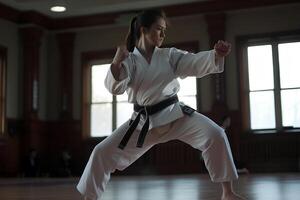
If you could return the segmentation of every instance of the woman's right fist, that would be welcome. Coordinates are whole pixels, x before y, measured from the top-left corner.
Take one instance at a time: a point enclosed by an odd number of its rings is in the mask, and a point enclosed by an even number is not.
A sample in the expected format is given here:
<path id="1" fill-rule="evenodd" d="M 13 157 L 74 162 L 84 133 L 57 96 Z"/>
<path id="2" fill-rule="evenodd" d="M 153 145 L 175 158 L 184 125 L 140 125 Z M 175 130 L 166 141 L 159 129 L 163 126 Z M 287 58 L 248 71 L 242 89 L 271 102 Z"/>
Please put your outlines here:
<path id="1" fill-rule="evenodd" d="M 118 65 L 120 65 L 122 61 L 124 61 L 129 55 L 129 51 L 127 49 L 125 45 L 121 45 L 123 46 L 118 46 L 116 53 L 113 60 L 113 64 Z"/>

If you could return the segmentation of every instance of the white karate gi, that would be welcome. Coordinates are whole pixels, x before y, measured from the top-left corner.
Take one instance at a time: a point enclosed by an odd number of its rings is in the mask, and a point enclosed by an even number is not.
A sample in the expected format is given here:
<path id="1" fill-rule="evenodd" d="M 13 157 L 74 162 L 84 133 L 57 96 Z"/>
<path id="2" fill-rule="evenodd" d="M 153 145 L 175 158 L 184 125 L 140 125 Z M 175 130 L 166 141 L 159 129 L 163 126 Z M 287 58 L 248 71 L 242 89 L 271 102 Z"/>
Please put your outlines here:
<path id="1" fill-rule="evenodd" d="M 183 114 L 179 102 L 170 106 L 155 114 L 149 116 L 150 123 L 148 132 L 142 148 L 137 148 L 136 145 L 141 128 L 146 120 L 142 115 L 139 125 L 132 135 L 125 149 L 119 149 L 118 146 L 129 126 L 129 120 L 117 129 L 108 137 L 95 147 L 91 155 L 80 180 L 77 187 L 80 193 L 92 199 L 100 200 L 111 174 L 115 169 L 122 170 L 130 165 L 154 145 L 176 139 L 180 140 L 202 151 L 202 155 L 212 181 L 217 182 L 221 182 L 230 181 L 238 178 L 228 141 L 223 129 L 211 120 L 200 113 L 195 112 L 190 116 Z M 180 77 L 195 76 L 199 78 L 212 73 L 219 73 L 223 71 L 224 65 L 224 59 L 219 59 L 215 64 L 215 50 L 203 51 L 196 54 L 190 53 L 174 48 L 159 48 L 155 47 L 150 64 L 149 64 L 136 47 L 123 62 L 123 67 L 117 81 L 110 69 L 105 80 L 105 87 L 113 94 L 118 95 L 127 92 L 129 102 L 141 105 L 152 105 L 177 94 L 180 88 L 177 78 Z M 133 112 L 132 119 L 138 114 Z"/>

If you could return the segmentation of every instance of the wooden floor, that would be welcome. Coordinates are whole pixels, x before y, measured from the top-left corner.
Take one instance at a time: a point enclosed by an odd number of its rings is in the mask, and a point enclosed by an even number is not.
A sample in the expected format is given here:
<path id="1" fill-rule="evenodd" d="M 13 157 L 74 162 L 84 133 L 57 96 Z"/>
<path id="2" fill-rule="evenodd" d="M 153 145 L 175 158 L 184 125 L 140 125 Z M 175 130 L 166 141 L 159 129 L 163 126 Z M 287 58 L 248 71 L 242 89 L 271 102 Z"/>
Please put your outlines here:
<path id="1" fill-rule="evenodd" d="M 109 183 L 106 191 L 103 196 L 103 200 L 220 200 L 221 189 L 219 184 L 211 183 L 207 175 L 181 175 L 179 176 L 153 176 L 131 177 L 113 177 Z M 78 178 L 58 179 L 0 179 L 0 200 L 81 200 L 82 198 L 75 188 Z M 292 174 L 259 174 L 241 175 L 238 181 L 234 183 L 236 190 L 241 194 L 251 200 L 300 200 L 300 173 Z"/>

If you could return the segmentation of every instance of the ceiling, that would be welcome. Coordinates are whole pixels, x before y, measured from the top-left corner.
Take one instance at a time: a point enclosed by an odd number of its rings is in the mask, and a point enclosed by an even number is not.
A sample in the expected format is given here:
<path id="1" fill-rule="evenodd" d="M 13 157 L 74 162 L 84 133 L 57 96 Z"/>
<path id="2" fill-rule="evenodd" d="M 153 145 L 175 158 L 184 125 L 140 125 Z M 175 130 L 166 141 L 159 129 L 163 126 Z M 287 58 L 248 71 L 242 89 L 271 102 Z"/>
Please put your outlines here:
<path id="1" fill-rule="evenodd" d="M 135 10 L 143 9 L 147 8 L 164 6 L 177 5 L 196 2 L 207 2 L 211 0 L 0 0 L 0 3 L 13 8 L 20 11 L 34 11 L 42 14 L 49 17 L 54 18 L 74 17 L 95 14 L 101 14 L 105 13 Z M 66 5 L 67 9 L 65 13 L 54 13 L 50 11 L 50 7 L 56 3 L 58 3 Z"/>
<path id="2" fill-rule="evenodd" d="M 222 13 L 228 11 L 254 8 L 288 4 L 293 3 L 299 4 L 300 0 L 0 0 L 0 18 L 8 20 L 21 25 L 30 24 L 35 24 L 50 30 L 64 30 L 68 29 L 95 26 L 128 23 L 129 19 L 138 11 L 149 8 L 156 7 L 162 8 L 166 12 L 168 17 L 187 16 L 201 13 L 206 15 Z M 63 13 L 54 13 L 50 11 L 50 7 L 54 5 L 55 2 L 59 2 L 65 4 L 67 8 L 67 11 Z"/>

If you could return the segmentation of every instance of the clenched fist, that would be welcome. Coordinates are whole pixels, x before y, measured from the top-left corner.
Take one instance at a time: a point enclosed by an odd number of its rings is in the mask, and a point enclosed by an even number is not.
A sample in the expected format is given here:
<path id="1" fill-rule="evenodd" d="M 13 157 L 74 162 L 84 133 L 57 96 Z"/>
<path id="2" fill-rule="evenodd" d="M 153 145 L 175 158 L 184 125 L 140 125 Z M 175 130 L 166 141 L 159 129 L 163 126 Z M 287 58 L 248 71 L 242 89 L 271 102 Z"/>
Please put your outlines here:
<path id="1" fill-rule="evenodd" d="M 217 56 L 219 57 L 223 57 L 227 56 L 230 53 L 231 49 L 231 44 L 225 41 L 219 40 L 214 46 L 215 51 Z"/>
<path id="2" fill-rule="evenodd" d="M 120 71 L 123 65 L 122 66 L 122 61 L 123 61 L 128 57 L 129 53 L 125 45 L 121 45 L 123 46 L 118 46 L 117 50 L 111 65 L 111 70 L 113 75 L 116 80 L 120 80 Z"/>
<path id="3" fill-rule="evenodd" d="M 119 66 L 122 62 L 123 61 L 128 57 L 129 53 L 129 52 L 126 47 L 125 45 L 121 45 L 123 46 L 118 46 L 116 53 L 113 60 L 112 64 Z"/>

